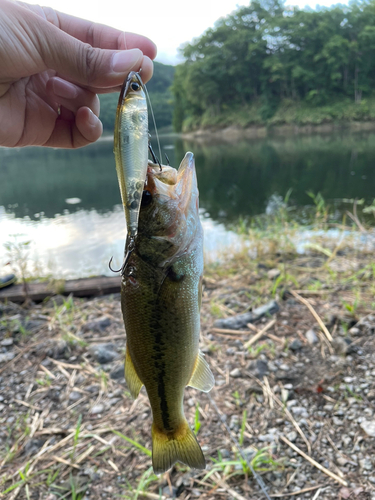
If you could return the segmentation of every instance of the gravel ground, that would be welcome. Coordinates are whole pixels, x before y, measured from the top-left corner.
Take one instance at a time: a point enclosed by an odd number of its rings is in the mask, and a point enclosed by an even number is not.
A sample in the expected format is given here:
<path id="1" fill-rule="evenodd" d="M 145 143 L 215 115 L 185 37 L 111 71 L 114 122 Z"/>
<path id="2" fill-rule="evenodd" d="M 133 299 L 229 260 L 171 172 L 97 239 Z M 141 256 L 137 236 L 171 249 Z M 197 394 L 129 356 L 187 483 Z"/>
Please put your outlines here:
<path id="1" fill-rule="evenodd" d="M 320 256 L 280 258 L 255 262 L 240 258 L 207 270 L 203 297 L 201 345 L 217 381 L 211 395 L 235 439 L 240 441 L 243 452 L 264 482 L 270 498 L 315 499 L 375 499 L 375 342 L 374 275 L 370 256 L 342 253 L 329 261 Z M 144 388 L 136 401 L 131 400 L 123 375 L 123 360 L 126 339 L 120 309 L 120 296 L 114 295 L 88 300 L 58 297 L 38 305 L 0 304 L 0 489 L 7 499 L 70 499 L 128 498 L 231 499 L 261 499 L 266 497 L 240 457 L 209 396 L 190 388 L 186 389 L 185 405 L 186 416 L 193 427 L 207 459 L 207 471 L 196 472 L 178 463 L 169 473 L 156 477 L 151 471 L 151 412 Z M 233 318 L 268 303 L 269 312 L 240 328 Z"/>

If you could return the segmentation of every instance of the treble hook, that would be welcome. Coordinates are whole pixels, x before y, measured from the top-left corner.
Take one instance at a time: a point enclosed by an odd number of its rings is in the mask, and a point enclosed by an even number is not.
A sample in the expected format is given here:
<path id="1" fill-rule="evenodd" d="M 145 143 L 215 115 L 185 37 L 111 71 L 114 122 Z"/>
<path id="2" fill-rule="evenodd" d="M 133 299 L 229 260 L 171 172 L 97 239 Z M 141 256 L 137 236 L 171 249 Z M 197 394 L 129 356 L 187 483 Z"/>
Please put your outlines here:
<path id="1" fill-rule="evenodd" d="M 113 259 L 113 257 L 112 256 L 109 262 L 109 267 L 111 271 L 116 273 L 121 272 L 121 276 L 123 276 L 125 272 L 126 266 L 128 262 L 129 258 L 131 254 L 134 251 L 135 247 L 135 241 L 134 237 L 130 237 L 129 242 L 127 246 L 127 250 L 125 255 L 123 264 L 119 270 L 115 270 L 111 267 L 111 263 Z"/>
<path id="2" fill-rule="evenodd" d="M 159 160 L 156 156 L 153 150 L 150 142 L 149 141 L 148 147 L 154 162 L 158 164 L 160 169 L 160 173 L 162 171 L 162 167 Z"/>

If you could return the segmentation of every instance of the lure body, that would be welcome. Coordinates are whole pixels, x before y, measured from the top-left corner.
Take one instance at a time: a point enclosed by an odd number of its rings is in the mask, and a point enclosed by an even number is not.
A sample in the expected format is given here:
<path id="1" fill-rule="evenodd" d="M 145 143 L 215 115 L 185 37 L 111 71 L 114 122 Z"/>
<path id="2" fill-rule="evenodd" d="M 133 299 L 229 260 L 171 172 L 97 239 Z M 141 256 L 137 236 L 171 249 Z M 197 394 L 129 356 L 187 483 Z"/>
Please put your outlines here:
<path id="1" fill-rule="evenodd" d="M 143 189 L 147 171 L 148 155 L 148 114 L 146 97 L 142 81 L 138 73 L 132 71 L 125 82 L 121 91 L 117 108 L 114 137 L 114 149 L 116 168 L 126 220 L 128 238 L 133 238 L 137 235 L 139 212 Z"/>

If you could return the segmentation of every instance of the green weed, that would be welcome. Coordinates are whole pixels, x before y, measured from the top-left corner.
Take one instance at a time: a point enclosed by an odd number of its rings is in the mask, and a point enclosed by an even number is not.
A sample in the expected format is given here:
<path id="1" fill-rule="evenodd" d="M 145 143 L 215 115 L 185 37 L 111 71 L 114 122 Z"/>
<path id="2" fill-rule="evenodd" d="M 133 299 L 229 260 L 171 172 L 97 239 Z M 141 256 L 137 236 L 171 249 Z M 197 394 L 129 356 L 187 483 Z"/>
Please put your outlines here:
<path id="1" fill-rule="evenodd" d="M 152 452 L 148 449 L 146 448 L 136 441 L 126 436 L 118 431 L 114 430 L 111 431 L 138 449 L 145 454 L 150 457 L 152 456 Z"/>
<path id="2" fill-rule="evenodd" d="M 195 412 L 194 421 L 194 431 L 195 435 L 197 435 L 201 427 L 200 417 L 199 408 L 199 403 L 197 403 Z"/>

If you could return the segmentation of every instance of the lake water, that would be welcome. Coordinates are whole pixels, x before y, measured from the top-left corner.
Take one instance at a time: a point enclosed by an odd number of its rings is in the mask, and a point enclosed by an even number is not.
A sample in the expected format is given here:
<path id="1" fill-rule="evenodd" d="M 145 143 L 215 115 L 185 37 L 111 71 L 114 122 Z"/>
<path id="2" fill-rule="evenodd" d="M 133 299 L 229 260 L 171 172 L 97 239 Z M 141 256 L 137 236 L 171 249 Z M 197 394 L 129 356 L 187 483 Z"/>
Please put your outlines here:
<path id="1" fill-rule="evenodd" d="M 11 149 L 0 148 L 0 266 L 10 260 L 4 243 L 30 241 L 25 250 L 30 265 L 29 272 L 40 275 L 52 274 L 56 277 L 78 277 L 110 273 L 107 261 L 114 256 L 114 266 L 121 266 L 125 235 L 125 222 L 115 170 L 112 139 L 108 138 L 86 148 L 74 151 L 37 148 Z M 177 166 L 187 150 L 195 154 L 200 195 L 201 217 L 205 232 L 205 257 L 214 261 L 223 250 L 240 245 L 238 236 L 228 228 L 240 218 L 263 213 L 272 208 L 274 200 L 284 196 L 292 188 L 291 200 L 296 206 L 303 207 L 312 202 L 306 192 L 310 190 L 321 194 L 341 209 L 343 198 L 365 198 L 370 204 L 375 196 L 375 134 L 343 134 L 335 135 L 244 140 L 233 144 L 223 141 L 207 144 L 185 141 L 175 136 L 163 137 L 161 141 L 162 151 L 168 155 L 172 165 Z"/>

